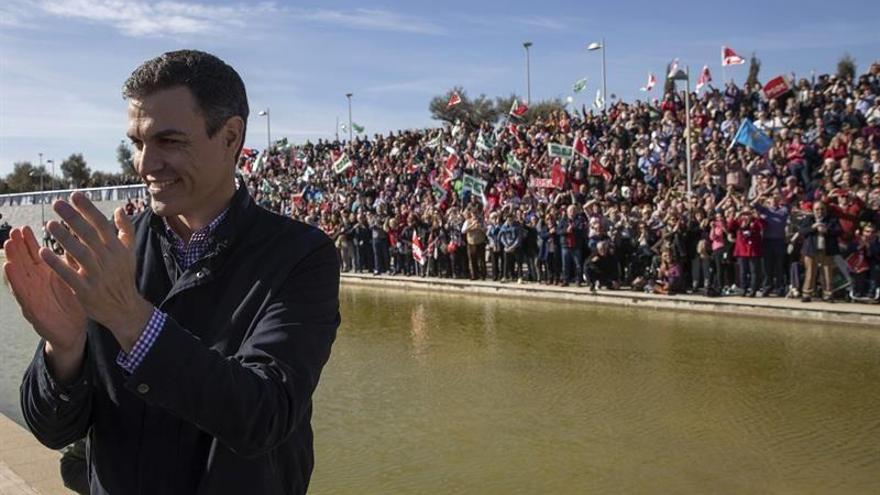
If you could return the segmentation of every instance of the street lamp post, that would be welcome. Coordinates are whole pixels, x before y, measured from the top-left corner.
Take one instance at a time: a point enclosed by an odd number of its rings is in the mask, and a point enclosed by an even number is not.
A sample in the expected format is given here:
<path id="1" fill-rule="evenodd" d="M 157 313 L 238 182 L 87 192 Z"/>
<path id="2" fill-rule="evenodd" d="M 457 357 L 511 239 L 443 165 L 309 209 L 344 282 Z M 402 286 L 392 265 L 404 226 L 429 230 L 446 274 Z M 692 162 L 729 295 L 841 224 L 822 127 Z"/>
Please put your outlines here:
<path id="1" fill-rule="evenodd" d="M 526 65 L 527 87 L 527 102 L 529 105 L 531 100 L 530 97 L 530 53 L 529 49 L 533 44 L 532 42 L 528 41 L 523 43 L 523 47 L 525 48 L 526 60 Z"/>
<path id="2" fill-rule="evenodd" d="M 45 174 L 41 165 L 40 169 L 32 170 L 28 175 L 33 178 L 35 173 L 39 173 L 40 179 L 40 192 L 41 218 L 41 226 L 45 229 L 45 209 L 44 186 L 44 176 Z M 40 157 L 42 157 L 42 153 L 40 153 Z"/>
<path id="3" fill-rule="evenodd" d="M 589 44 L 587 48 L 589 51 L 593 51 L 601 49 L 602 53 L 602 68 L 603 90 L 603 111 L 607 109 L 607 81 L 606 58 L 606 49 L 605 38 L 603 37 L 600 42 L 593 42 Z"/>
<path id="4" fill-rule="evenodd" d="M 689 89 L 690 85 L 689 80 L 689 66 L 686 66 L 685 76 L 686 88 L 685 94 L 686 112 L 686 155 L 687 177 L 687 193 L 689 197 L 691 196 L 692 182 L 691 145 L 691 124 L 689 96 Z"/>
<path id="5" fill-rule="evenodd" d="M 687 193 L 690 197 L 692 190 L 692 173 L 691 150 L 691 126 L 689 89 L 690 85 L 689 78 L 689 66 L 686 66 L 684 72 L 680 68 L 674 73 L 666 75 L 674 81 L 682 80 L 686 82 L 685 94 L 686 116 L 686 155 Z"/>
<path id="6" fill-rule="evenodd" d="M 56 187 L 54 183 L 55 179 L 55 164 L 53 159 L 48 159 L 46 163 L 51 164 L 52 168 L 51 176 L 50 189 L 55 191 Z"/>
<path id="7" fill-rule="evenodd" d="M 271 139 L 270 116 L 270 110 L 268 106 L 265 110 L 259 112 L 259 116 L 265 116 L 267 120 L 267 149 L 266 153 L 268 154 L 269 150 L 271 147 Z"/>
<path id="8" fill-rule="evenodd" d="M 348 101 L 348 114 L 349 112 L 348 124 L 349 142 L 353 141 L 352 118 L 352 112 L 351 99 L 354 93 L 345 93 Z"/>

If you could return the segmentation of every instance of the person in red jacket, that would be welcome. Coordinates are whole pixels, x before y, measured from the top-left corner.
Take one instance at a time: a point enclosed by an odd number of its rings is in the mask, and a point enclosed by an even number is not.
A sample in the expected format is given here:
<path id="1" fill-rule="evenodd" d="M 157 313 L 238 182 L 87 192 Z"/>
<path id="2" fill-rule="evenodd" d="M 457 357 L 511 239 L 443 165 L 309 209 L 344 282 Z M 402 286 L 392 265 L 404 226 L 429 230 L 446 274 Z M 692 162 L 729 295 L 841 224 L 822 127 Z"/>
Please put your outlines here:
<path id="1" fill-rule="evenodd" d="M 744 206 L 737 217 L 729 220 L 728 231 L 735 234 L 734 256 L 739 266 L 740 278 L 740 285 L 746 290 L 745 295 L 752 298 L 756 295 L 760 278 L 759 270 L 762 250 L 763 220 L 759 217 L 755 216 L 750 206 Z"/>

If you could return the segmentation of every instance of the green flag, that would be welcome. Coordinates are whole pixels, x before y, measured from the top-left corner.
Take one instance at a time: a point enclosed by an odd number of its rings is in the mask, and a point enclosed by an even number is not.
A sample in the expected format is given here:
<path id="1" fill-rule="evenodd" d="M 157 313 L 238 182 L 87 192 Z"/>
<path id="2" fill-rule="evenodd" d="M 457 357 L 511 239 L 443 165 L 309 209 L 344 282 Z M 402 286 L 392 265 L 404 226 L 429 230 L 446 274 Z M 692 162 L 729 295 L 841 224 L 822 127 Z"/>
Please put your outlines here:
<path id="1" fill-rule="evenodd" d="M 365 129 L 364 127 L 359 125 L 356 123 L 352 122 L 352 128 L 355 133 L 363 133 Z"/>
<path id="2" fill-rule="evenodd" d="M 521 173 L 523 169 L 523 165 L 511 152 L 507 156 L 506 161 L 508 170 L 512 171 L 516 173 Z"/>
<path id="3" fill-rule="evenodd" d="M 343 154 L 334 162 L 333 167 L 335 174 L 340 174 L 347 170 L 347 169 L 352 167 L 353 165 L 347 154 Z"/>
<path id="4" fill-rule="evenodd" d="M 474 176 L 468 174 L 464 174 L 462 178 L 462 186 L 461 191 L 463 192 L 469 190 L 474 194 L 482 196 L 486 187 L 486 181 L 478 178 Z"/>
<path id="5" fill-rule="evenodd" d="M 548 143 L 548 152 L 549 156 L 554 157 L 559 157 L 565 159 L 571 159 L 573 156 L 573 149 L 571 146 L 567 146 L 556 143 Z"/>
<path id="6" fill-rule="evenodd" d="M 437 202 L 441 202 L 445 200 L 447 195 L 447 191 L 438 183 L 432 179 L 431 184 L 432 188 L 432 192 Z"/>
<path id="7" fill-rule="evenodd" d="M 260 172 L 264 165 L 266 160 L 266 156 L 267 150 L 260 154 L 254 163 L 252 167 L 252 173 L 256 173 Z"/>
<path id="8" fill-rule="evenodd" d="M 493 147 L 480 130 L 476 142 L 476 146 L 479 150 L 486 151 L 490 151 Z"/>
<path id="9" fill-rule="evenodd" d="M 582 91 L 586 88 L 587 84 L 587 78 L 585 77 L 575 82 L 572 87 L 573 92 L 578 93 Z"/>

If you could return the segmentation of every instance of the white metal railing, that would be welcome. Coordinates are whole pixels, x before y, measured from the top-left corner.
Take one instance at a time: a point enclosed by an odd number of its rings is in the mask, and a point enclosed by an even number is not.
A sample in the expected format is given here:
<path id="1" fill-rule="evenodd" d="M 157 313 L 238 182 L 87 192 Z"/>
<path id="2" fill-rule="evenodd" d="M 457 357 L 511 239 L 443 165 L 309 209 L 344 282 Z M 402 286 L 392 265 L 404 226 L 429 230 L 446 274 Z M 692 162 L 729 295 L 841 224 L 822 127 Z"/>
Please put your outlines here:
<path id="1" fill-rule="evenodd" d="M 117 201 L 141 198 L 145 198 L 147 194 L 145 184 L 134 184 L 126 185 L 77 189 L 70 189 L 7 194 L 0 195 L 0 207 L 50 204 L 57 199 L 66 199 L 74 191 L 84 192 L 92 201 Z"/>

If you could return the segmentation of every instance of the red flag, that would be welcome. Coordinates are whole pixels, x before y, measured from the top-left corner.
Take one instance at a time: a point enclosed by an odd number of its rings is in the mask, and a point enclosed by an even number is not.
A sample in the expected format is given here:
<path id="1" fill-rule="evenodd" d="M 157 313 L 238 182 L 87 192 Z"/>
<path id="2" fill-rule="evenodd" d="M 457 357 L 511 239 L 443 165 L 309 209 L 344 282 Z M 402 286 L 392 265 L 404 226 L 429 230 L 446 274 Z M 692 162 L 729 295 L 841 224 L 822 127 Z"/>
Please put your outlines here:
<path id="1" fill-rule="evenodd" d="M 507 128 L 509 133 L 515 136 L 519 135 L 518 134 L 516 125 L 512 123 L 510 123 Z"/>
<path id="2" fill-rule="evenodd" d="M 457 154 L 452 153 L 447 159 L 445 163 L 445 168 L 450 172 L 458 165 L 459 161 Z"/>
<path id="3" fill-rule="evenodd" d="M 292 198 L 293 205 L 297 207 L 301 207 L 303 203 L 303 193 L 301 192 L 293 195 Z"/>
<path id="4" fill-rule="evenodd" d="M 551 180 L 557 188 L 562 189 L 564 186 L 566 175 L 564 170 L 561 165 L 561 160 L 558 156 L 553 163 L 551 174 Z"/>
<path id="5" fill-rule="evenodd" d="M 698 78 L 696 82 L 696 90 L 698 91 L 712 80 L 708 65 L 704 65 Z"/>
<path id="6" fill-rule="evenodd" d="M 447 104 L 447 108 L 450 108 L 456 105 L 461 103 L 461 99 L 458 93 L 457 92 L 453 92 L 449 99 L 448 103 Z"/>
<path id="7" fill-rule="evenodd" d="M 427 261 L 424 255 L 424 249 L 422 245 L 421 241 L 419 237 L 415 231 L 413 231 L 412 240 L 412 254 L 415 261 L 420 264 L 425 264 L 426 260 Z"/>
<path id="8" fill-rule="evenodd" d="M 515 98 L 509 113 L 512 116 L 519 117 L 526 113 L 528 109 L 528 105 L 524 102 L 520 102 Z"/>
<path id="9" fill-rule="evenodd" d="M 582 138 L 578 137 L 575 141 L 573 147 L 574 151 L 580 155 L 585 158 L 589 158 L 589 151 L 584 143 L 583 144 Z"/>
<path id="10" fill-rule="evenodd" d="M 648 76 L 648 80 L 645 86 L 641 88 L 640 87 L 641 91 L 649 92 L 652 90 L 656 83 L 656 78 L 653 73 L 649 73 Z"/>
<path id="11" fill-rule="evenodd" d="M 763 92 L 766 99 L 768 100 L 779 97 L 789 91 L 791 87 L 789 83 L 784 76 L 777 76 L 766 83 L 763 88 Z"/>
<path id="12" fill-rule="evenodd" d="M 740 65 L 745 63 L 745 59 L 740 56 L 734 52 L 731 48 L 724 46 L 721 47 L 722 66 L 736 65 Z"/>
<path id="13" fill-rule="evenodd" d="M 601 176 L 606 182 L 610 182 L 612 178 L 612 173 L 602 166 L 598 161 L 594 159 L 590 162 L 589 169 L 589 175 L 596 176 Z"/>

